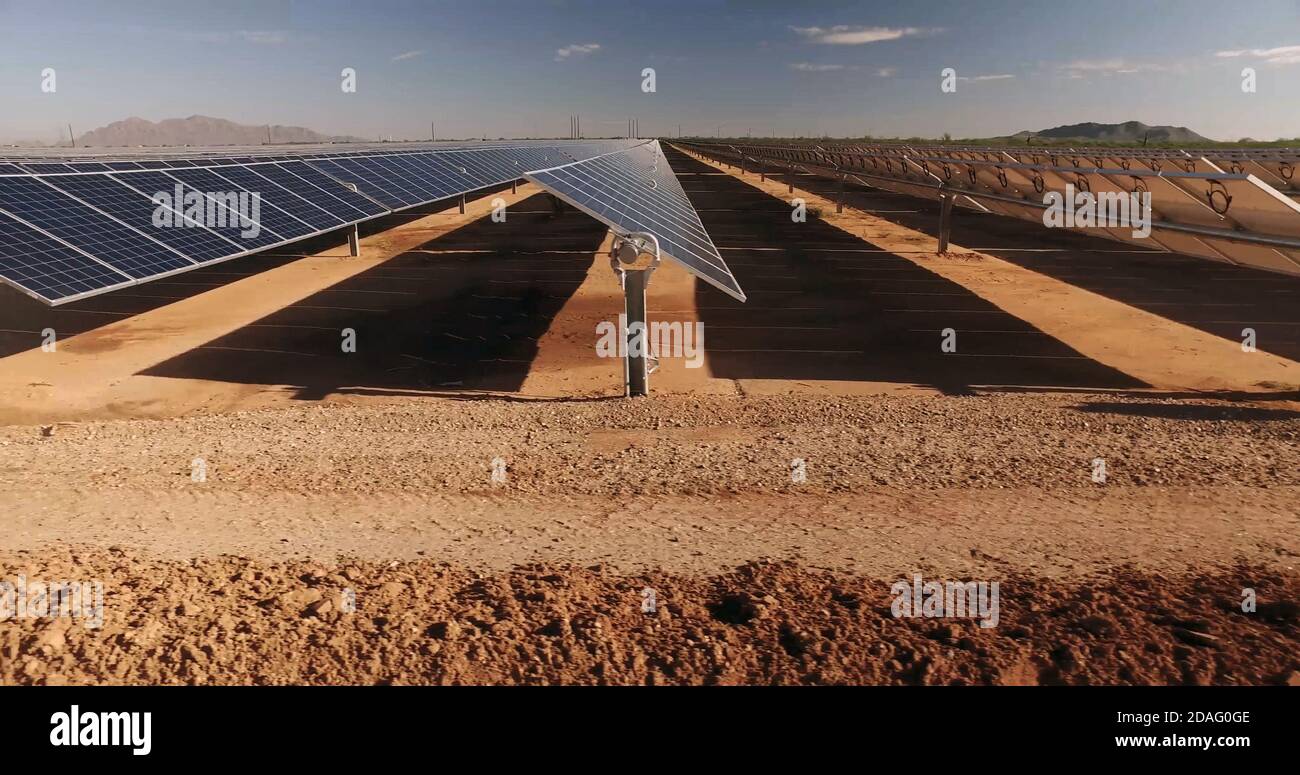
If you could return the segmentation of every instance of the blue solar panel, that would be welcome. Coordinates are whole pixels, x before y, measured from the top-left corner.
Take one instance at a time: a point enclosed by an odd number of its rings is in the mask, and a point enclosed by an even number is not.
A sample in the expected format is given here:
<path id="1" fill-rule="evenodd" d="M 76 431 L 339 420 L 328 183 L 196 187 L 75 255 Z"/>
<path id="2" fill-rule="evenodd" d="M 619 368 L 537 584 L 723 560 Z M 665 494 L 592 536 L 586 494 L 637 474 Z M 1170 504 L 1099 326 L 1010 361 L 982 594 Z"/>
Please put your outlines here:
<path id="1" fill-rule="evenodd" d="M 167 218 L 161 220 L 171 225 L 160 227 L 155 225 L 155 215 L 160 207 L 147 194 L 118 181 L 134 181 L 152 191 L 173 183 L 160 173 L 149 172 L 123 176 L 118 180 L 105 175 L 74 175 L 49 178 L 47 182 L 93 205 L 200 263 L 217 259 L 242 251 L 243 247 L 203 227 L 199 223 L 184 218 L 183 212 L 168 208 Z"/>
<path id="2" fill-rule="evenodd" d="M 307 163 L 312 167 L 337 180 L 355 185 L 359 192 L 390 209 L 400 209 L 419 200 L 413 195 L 398 187 L 382 184 L 384 174 L 380 171 L 363 169 L 357 166 L 355 160 L 340 159 L 336 160 L 326 160 L 316 159 Z"/>
<path id="3" fill-rule="evenodd" d="M 444 198 L 466 191 L 462 176 L 453 172 L 450 167 L 437 161 L 433 154 L 411 154 L 402 156 L 402 163 L 419 174 L 432 185 L 436 187 L 438 199 Z"/>
<path id="4" fill-rule="evenodd" d="M 60 163 L 33 163 L 27 162 L 22 165 L 27 171 L 37 174 L 45 174 L 68 173 L 73 172 L 73 169 L 68 165 Z"/>
<path id="5" fill-rule="evenodd" d="M 254 225 L 242 225 L 236 219 L 234 225 L 222 230 L 223 235 L 246 245 L 248 249 L 259 248 L 308 235 L 316 231 L 306 224 L 280 210 L 268 201 L 260 201 Z M 231 197 L 238 199 L 243 195 L 258 194 L 260 200 L 260 192 L 250 191 L 234 186 L 228 181 L 209 170 L 199 169 L 173 169 L 166 174 L 204 193 L 209 202 L 217 204 L 218 218 L 224 209 L 228 224 L 237 213 L 252 217 L 253 202 L 250 195 L 247 202 L 232 202 Z M 211 225 L 210 219 L 204 224 Z"/>
<path id="6" fill-rule="evenodd" d="M 253 169 L 271 180 L 296 191 L 345 221 L 350 222 L 384 214 L 387 210 L 372 200 L 345 187 L 339 182 L 301 161 L 290 161 L 281 163 L 256 165 Z M 298 188 L 300 183 L 306 183 L 306 188 Z"/>
<path id="7" fill-rule="evenodd" d="M 140 278 L 193 266 L 194 262 L 152 240 L 143 233 L 129 227 L 56 189 L 33 178 L 13 177 L 0 179 L 0 209 L 136 278 Z"/>
<path id="8" fill-rule="evenodd" d="M 93 162 L 80 162 L 67 165 L 75 172 L 100 172 L 109 171 L 110 168 L 105 164 Z"/>
<path id="9" fill-rule="evenodd" d="M 237 187 L 260 194 L 263 202 L 269 202 L 280 210 L 303 222 L 313 230 L 324 231 L 341 227 L 344 222 L 302 198 L 259 175 L 249 167 L 216 167 L 210 171 L 229 181 Z"/>
<path id="10" fill-rule="evenodd" d="M 205 197 L 203 200 L 204 220 L 197 221 L 208 231 L 220 236 L 232 244 L 227 256 L 263 248 L 275 243 L 273 238 L 269 243 L 266 239 L 270 232 L 264 228 L 260 232 L 259 239 L 242 239 L 239 233 L 244 227 L 230 225 L 229 213 L 221 211 Z M 182 206 L 186 197 L 193 193 L 200 193 L 196 189 L 182 184 L 175 178 L 166 173 L 155 171 L 143 171 L 132 173 L 114 173 L 112 177 L 141 192 L 150 197 L 167 194 L 173 202 L 176 196 L 176 186 L 181 185 Z M 212 216 L 225 218 L 227 225 L 223 227 L 216 225 L 217 221 L 207 219 L 209 208 Z M 188 215 L 189 208 L 181 206 L 182 215 Z"/>
<path id="11" fill-rule="evenodd" d="M 3 234 L 0 244 L 0 277 L 18 289 L 48 303 L 61 303 L 72 300 L 82 295 L 106 290 L 132 282 L 131 278 L 8 216 L 0 214 L 0 230 Z"/>
<path id="12" fill-rule="evenodd" d="M 636 231 L 649 232 L 657 237 L 662 255 L 681 264 L 694 274 L 736 298 L 745 300 L 744 294 L 711 240 L 655 141 L 556 168 L 529 173 L 528 177 L 580 209 L 624 233 Z"/>
<path id="13" fill-rule="evenodd" d="M 358 160 L 358 164 L 367 169 L 376 170 L 387 177 L 390 183 L 399 186 L 413 197 L 407 204 L 414 204 L 438 200 L 449 194 L 423 171 L 392 157 L 372 157 Z"/>
<path id="14" fill-rule="evenodd" d="M 381 148 L 304 153 L 289 150 L 257 156 L 198 155 L 186 158 L 20 161 L 24 167 L 49 173 L 39 178 L 15 164 L 0 164 L 0 242 L 10 239 L 0 257 L 0 277 L 39 298 L 56 303 L 289 242 L 405 208 L 529 177 L 618 229 L 650 231 L 658 236 L 665 254 L 735 296 L 743 297 L 654 142 L 629 151 L 627 141 L 590 141 L 579 143 L 514 143 L 441 145 L 434 148 Z M 239 218 L 255 193 L 259 206 L 257 235 Z M 224 225 L 212 221 L 222 215 Z"/>

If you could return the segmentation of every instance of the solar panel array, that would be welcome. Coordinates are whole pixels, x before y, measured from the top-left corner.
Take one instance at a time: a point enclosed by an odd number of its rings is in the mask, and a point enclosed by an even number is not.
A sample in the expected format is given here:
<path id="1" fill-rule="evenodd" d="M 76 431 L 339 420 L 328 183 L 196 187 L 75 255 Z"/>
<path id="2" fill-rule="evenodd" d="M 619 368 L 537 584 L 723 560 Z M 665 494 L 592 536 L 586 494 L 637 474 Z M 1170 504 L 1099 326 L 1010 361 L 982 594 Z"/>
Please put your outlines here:
<path id="1" fill-rule="evenodd" d="M 1044 149 L 961 149 L 842 143 L 822 146 L 684 142 L 686 148 L 739 163 L 769 163 L 831 177 L 857 180 L 865 185 L 923 198 L 954 195 L 967 206 L 1042 224 L 1048 195 L 1055 192 L 1064 202 L 1073 193 L 1150 194 L 1151 231 L 1148 237 L 1134 237 L 1133 221 L 1114 227 L 1085 227 L 1080 231 L 1134 244 L 1258 269 L 1300 275 L 1300 202 L 1247 169 L 1266 172 L 1279 181 L 1290 181 L 1300 153 L 1290 149 L 1265 149 L 1245 154 L 1233 148 L 1231 172 L 1205 156 L 1193 157 L 1188 152 L 1100 149 L 1083 154 L 1042 156 Z M 1228 155 L 1220 154 L 1217 161 L 1228 164 Z"/>
<path id="2" fill-rule="evenodd" d="M 531 176 L 529 172 L 547 171 L 533 179 L 567 199 L 578 192 L 589 206 L 597 197 L 609 207 L 579 207 L 614 227 L 650 231 L 660 238 L 666 253 L 703 278 L 743 298 L 654 141 L 607 140 L 603 141 L 350 146 L 345 150 L 332 146 L 188 151 L 184 153 L 111 152 L 52 158 L 40 154 L 0 158 L 0 279 L 49 304 L 60 304 L 293 242 L 384 215 Z M 248 206 L 256 194 L 255 214 Z"/>
<path id="3" fill-rule="evenodd" d="M 677 262 L 697 276 L 743 302 L 745 295 L 700 221 L 698 215 L 664 157 L 658 141 L 651 141 L 634 147 L 613 151 L 585 160 L 528 173 L 526 177 L 544 187 L 563 200 L 621 232 L 650 232 L 658 238 L 661 256 Z"/>

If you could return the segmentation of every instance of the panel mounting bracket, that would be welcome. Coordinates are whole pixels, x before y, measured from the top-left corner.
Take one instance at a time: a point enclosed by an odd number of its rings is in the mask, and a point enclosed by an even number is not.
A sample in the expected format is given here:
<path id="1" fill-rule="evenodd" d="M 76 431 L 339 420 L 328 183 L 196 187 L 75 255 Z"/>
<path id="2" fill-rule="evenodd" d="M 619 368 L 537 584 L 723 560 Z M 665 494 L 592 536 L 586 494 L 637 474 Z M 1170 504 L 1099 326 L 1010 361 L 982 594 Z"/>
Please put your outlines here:
<path id="1" fill-rule="evenodd" d="M 646 317 L 646 291 L 651 275 L 661 262 L 660 242 L 654 235 L 644 231 L 616 235 L 611 252 L 611 266 L 624 290 L 625 300 L 624 329 L 620 332 L 626 349 L 624 374 L 625 397 L 648 396 L 648 376 L 658 368 L 658 358 L 653 355 L 651 338 Z"/>

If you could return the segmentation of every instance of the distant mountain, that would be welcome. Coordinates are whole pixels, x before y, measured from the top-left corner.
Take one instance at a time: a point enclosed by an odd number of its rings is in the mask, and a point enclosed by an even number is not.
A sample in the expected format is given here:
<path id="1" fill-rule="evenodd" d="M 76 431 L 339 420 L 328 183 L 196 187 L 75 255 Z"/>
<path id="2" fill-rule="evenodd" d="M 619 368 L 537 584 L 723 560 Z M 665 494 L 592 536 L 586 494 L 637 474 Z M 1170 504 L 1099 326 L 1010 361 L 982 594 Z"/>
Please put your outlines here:
<path id="1" fill-rule="evenodd" d="M 1091 122 L 1060 126 L 1035 132 L 1024 131 L 1011 136 L 1017 139 L 1025 139 L 1032 137 L 1050 140 L 1071 140 L 1123 144 L 1141 143 L 1145 140 L 1152 143 L 1193 143 L 1213 142 L 1185 127 L 1163 126 L 1150 126 L 1138 121 L 1129 121 L 1116 124 L 1104 124 Z"/>
<path id="2" fill-rule="evenodd" d="M 268 126 L 248 126 L 217 118 L 195 115 L 187 118 L 168 119 L 155 123 L 135 116 L 88 132 L 79 137 L 76 145 L 86 147 L 159 146 L 185 146 L 257 145 L 268 142 Z M 275 143 L 357 142 L 360 138 L 327 136 L 303 127 L 272 125 L 270 129 L 270 141 Z"/>

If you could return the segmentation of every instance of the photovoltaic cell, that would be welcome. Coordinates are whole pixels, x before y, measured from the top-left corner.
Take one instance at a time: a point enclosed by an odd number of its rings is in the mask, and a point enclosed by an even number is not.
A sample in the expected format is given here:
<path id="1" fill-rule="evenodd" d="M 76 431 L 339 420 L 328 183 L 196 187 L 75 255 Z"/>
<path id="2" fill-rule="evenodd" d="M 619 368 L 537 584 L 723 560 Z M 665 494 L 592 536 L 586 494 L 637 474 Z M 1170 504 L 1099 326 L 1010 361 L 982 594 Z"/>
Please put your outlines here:
<path id="1" fill-rule="evenodd" d="M 102 291 L 130 282 L 131 278 L 94 260 L 24 224 L 8 216 L 0 214 L 0 232 L 4 235 L 0 242 L 0 276 L 18 289 L 47 303 L 63 303 L 82 295 Z"/>
<path id="2" fill-rule="evenodd" d="M 180 212 L 184 215 L 188 209 L 184 205 L 184 199 L 192 193 L 202 196 L 202 192 L 184 184 L 167 173 L 156 171 L 143 171 L 132 173 L 115 173 L 112 177 L 152 198 L 156 195 L 167 194 L 175 204 L 177 185 L 181 187 L 181 203 Z M 205 218 L 201 223 L 207 231 L 215 235 L 219 235 L 233 245 L 226 255 L 233 255 L 266 247 L 276 242 L 268 229 L 263 228 L 257 239 L 245 239 L 240 236 L 241 227 L 237 226 L 220 227 Z M 209 199 L 204 197 L 204 207 L 206 213 Z M 192 218 L 185 222 L 195 222 Z"/>
<path id="3" fill-rule="evenodd" d="M 29 172 L 37 174 L 69 173 L 75 171 L 68 165 L 57 163 L 24 163 L 22 166 Z"/>
<path id="4" fill-rule="evenodd" d="M 266 247 L 287 240 L 308 235 L 314 231 L 311 227 L 280 210 L 268 201 L 261 201 L 255 227 L 242 226 L 235 217 L 241 206 L 228 207 L 223 202 L 231 203 L 227 195 L 251 194 L 258 193 L 232 186 L 229 182 L 209 170 L 199 169 L 175 169 L 167 171 L 167 175 L 204 193 L 208 200 L 219 205 L 226 214 L 228 226 L 224 228 L 217 227 L 223 235 L 247 245 L 249 249 Z"/>
<path id="5" fill-rule="evenodd" d="M 341 220 L 252 171 L 245 166 L 215 168 L 212 173 L 229 181 L 241 189 L 259 194 L 263 202 L 268 202 L 280 210 L 303 222 L 313 231 L 323 231 L 338 228 L 344 224 Z"/>
<path id="6" fill-rule="evenodd" d="M 143 234 L 103 214 L 60 191 L 32 178 L 0 178 L 0 209 L 136 278 L 141 278 L 192 266 L 194 262 L 153 242 Z"/>
<path id="7" fill-rule="evenodd" d="M 336 180 L 324 174 L 302 161 L 290 161 L 281 163 L 258 165 L 256 171 L 281 185 L 288 186 L 295 185 L 293 179 L 301 180 L 342 204 L 344 209 L 336 209 L 325 200 L 317 203 L 347 221 L 357 220 L 350 216 L 351 212 L 359 213 L 362 218 L 380 215 L 388 211 L 373 200 L 349 189 Z"/>
<path id="8" fill-rule="evenodd" d="M 114 217 L 158 240 L 200 263 L 218 259 L 240 251 L 242 247 L 203 227 L 198 223 L 183 217 L 183 211 L 172 210 L 163 221 L 169 225 L 156 227 L 154 215 L 159 210 L 149 196 L 105 175 L 69 175 L 46 178 L 48 183 L 106 212 L 112 213 Z M 166 180 L 157 173 L 141 173 L 145 175 L 159 175 L 156 185 L 166 185 Z M 126 181 L 138 176 L 125 176 Z"/>
<path id="9" fill-rule="evenodd" d="M 339 181 L 354 184 L 359 192 L 390 209 L 399 209 L 417 201 L 411 194 L 397 187 L 384 186 L 377 182 L 372 182 L 372 178 L 382 180 L 382 173 L 375 170 L 366 170 L 359 168 L 353 160 L 311 160 L 307 164 L 322 173 Z"/>
<path id="10" fill-rule="evenodd" d="M 614 152 L 555 168 L 528 173 L 528 177 L 583 211 L 624 233 L 638 231 L 648 232 L 657 236 L 662 256 L 677 262 L 694 274 L 743 302 L 746 297 L 700 222 L 697 214 L 661 152 L 657 140 L 633 148 Z"/>
<path id="11" fill-rule="evenodd" d="M 437 201 L 526 177 L 531 170 L 541 170 L 538 180 L 619 229 L 651 231 L 659 237 L 665 255 L 743 299 L 654 142 L 621 155 L 612 152 L 632 148 L 632 141 L 465 143 L 393 148 L 246 149 L 239 155 L 215 152 L 185 157 L 136 153 L 13 157 L 0 164 L 0 242 L 9 239 L 0 253 L 0 277 L 34 296 L 55 304 L 278 245 L 405 208 Z M 235 203 L 240 194 L 259 194 L 260 235 L 244 238 Z M 186 198 L 201 201 L 205 226 L 186 217 Z M 225 214 L 228 226 L 210 224 L 213 214 Z"/>

